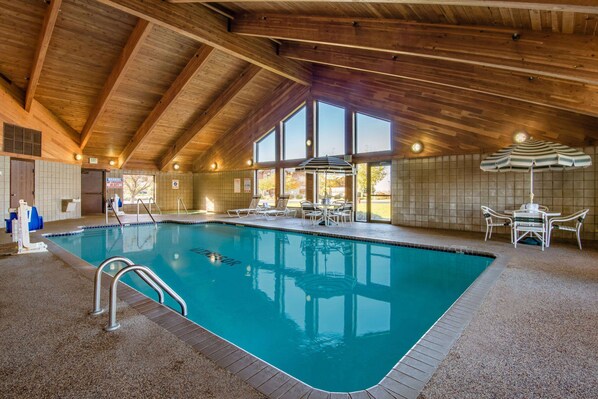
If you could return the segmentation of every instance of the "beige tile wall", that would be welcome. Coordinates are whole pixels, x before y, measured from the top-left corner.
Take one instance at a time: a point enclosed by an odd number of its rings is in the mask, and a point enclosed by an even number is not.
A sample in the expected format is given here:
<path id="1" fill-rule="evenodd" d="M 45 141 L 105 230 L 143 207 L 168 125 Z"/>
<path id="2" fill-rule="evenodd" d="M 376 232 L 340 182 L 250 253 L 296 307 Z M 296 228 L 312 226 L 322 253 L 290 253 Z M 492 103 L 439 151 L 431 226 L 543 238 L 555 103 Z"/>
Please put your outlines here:
<path id="1" fill-rule="evenodd" d="M 35 204 L 38 208 L 38 212 L 43 217 L 45 222 L 81 217 L 81 207 L 80 203 L 76 205 L 75 211 L 71 212 L 62 212 L 62 199 L 66 199 L 81 198 L 81 167 L 78 165 L 67 164 L 40 160 L 35 160 Z"/>
<path id="2" fill-rule="evenodd" d="M 202 173 L 196 173 L 194 176 L 194 208 L 202 210 L 206 210 L 218 213 L 222 213 L 229 209 L 244 208 L 249 205 L 254 190 L 253 183 L 253 171 L 247 170 L 243 171 L 212 172 Z M 245 194 L 243 184 L 245 178 L 251 178 L 251 192 Z M 241 179 L 241 193 L 234 193 L 234 181 L 235 177 Z"/>
<path id="3" fill-rule="evenodd" d="M 125 174 L 149 174 L 155 176 L 156 188 L 156 196 L 155 201 L 162 211 L 172 211 L 177 209 L 177 201 L 180 197 L 189 210 L 193 209 L 193 184 L 194 182 L 192 173 L 172 172 L 152 172 L 137 170 L 112 170 L 106 174 L 106 177 L 121 177 Z M 106 194 L 109 199 L 116 193 L 122 198 L 123 193 L 123 189 L 107 189 Z M 128 213 L 136 213 L 136 205 L 124 205 L 124 211 Z M 172 180 L 179 180 L 179 190 L 172 189 Z"/>
<path id="4" fill-rule="evenodd" d="M 0 156 L 0 214 L 2 217 L 2 219 L 8 218 L 8 209 L 10 205 L 10 157 L 4 156 Z M 2 226 L 4 226 L 4 222 L 2 222 Z"/>
<path id="5" fill-rule="evenodd" d="M 481 204 L 498 210 L 515 209 L 529 200 L 529 174 L 508 172 L 504 173 L 492 173 L 480 171 L 479 165 L 485 155 L 475 154 L 469 155 L 448 156 L 417 159 L 402 159 L 393 161 L 393 224 L 400 225 L 474 231 L 485 231 L 485 224 L 480 209 Z M 593 157 L 593 164 L 590 168 L 561 172 L 557 171 L 536 173 L 534 189 L 535 195 L 534 202 L 548 206 L 551 210 L 560 211 L 565 215 L 588 207 L 590 211 L 583 229 L 583 238 L 588 239 L 598 239 L 598 218 L 596 214 L 598 207 L 598 168 L 596 164 L 598 152 L 597 147 L 589 147 L 582 150 Z"/>

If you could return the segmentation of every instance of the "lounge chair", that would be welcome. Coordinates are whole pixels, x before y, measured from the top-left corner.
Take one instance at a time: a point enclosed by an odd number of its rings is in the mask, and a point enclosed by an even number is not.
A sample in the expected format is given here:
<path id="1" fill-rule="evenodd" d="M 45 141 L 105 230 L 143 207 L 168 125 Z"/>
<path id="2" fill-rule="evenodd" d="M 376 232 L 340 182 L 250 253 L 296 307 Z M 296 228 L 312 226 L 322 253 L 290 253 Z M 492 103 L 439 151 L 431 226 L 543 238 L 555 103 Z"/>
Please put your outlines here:
<path id="1" fill-rule="evenodd" d="M 261 208 L 256 211 L 256 215 L 261 215 L 267 218 L 271 217 L 286 216 L 295 216 L 296 210 L 287 208 L 287 205 L 289 200 L 289 196 L 280 196 L 276 203 L 276 207 L 272 208 Z"/>
<path id="2" fill-rule="evenodd" d="M 548 232 L 547 247 L 549 247 L 551 242 L 552 234 L 552 230 L 555 229 L 564 231 L 568 231 L 576 233 L 577 242 L 580 250 L 582 249 L 581 238 L 580 234 L 583 223 L 590 209 L 585 209 L 572 214 L 567 216 L 561 217 L 554 217 L 549 220 L 548 227 Z M 567 225 L 561 223 L 571 222 L 575 220 L 575 226 Z"/>
<path id="3" fill-rule="evenodd" d="M 508 227 L 511 231 L 511 242 L 513 242 L 513 229 L 512 231 L 513 220 L 510 216 L 503 214 L 497 212 L 490 208 L 486 206 L 481 206 L 481 209 L 486 222 L 486 230 L 485 241 L 491 238 L 493 229 L 493 227 Z M 498 219 L 498 221 L 493 220 L 493 218 Z"/>
<path id="4" fill-rule="evenodd" d="M 251 201 L 248 207 L 246 208 L 227 210 L 227 214 L 231 217 L 245 217 L 250 215 L 253 213 L 255 213 L 258 207 L 261 196 L 257 195 L 259 196 L 253 196 Z"/>

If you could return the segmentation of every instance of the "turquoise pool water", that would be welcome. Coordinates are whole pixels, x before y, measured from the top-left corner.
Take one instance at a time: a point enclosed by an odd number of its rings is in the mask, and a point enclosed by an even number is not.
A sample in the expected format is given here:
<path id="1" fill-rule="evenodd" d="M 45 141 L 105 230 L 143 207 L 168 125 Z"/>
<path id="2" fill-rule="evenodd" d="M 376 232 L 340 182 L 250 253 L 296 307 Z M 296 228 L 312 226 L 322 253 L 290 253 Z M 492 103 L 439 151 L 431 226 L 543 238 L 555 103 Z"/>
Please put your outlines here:
<path id="1" fill-rule="evenodd" d="M 325 390 L 343 392 L 366 389 L 378 383 L 494 259 L 484 257 L 279 231 L 221 224 L 185 225 L 167 224 L 130 226 L 123 228 L 88 229 L 80 234 L 49 238 L 58 245 L 96 266 L 109 256 L 122 255 L 151 268 L 187 301 L 190 319 L 311 386 Z M 123 281 L 155 299 L 156 294 L 135 276 L 128 274 Z M 178 304 L 167 300 L 167 304 L 178 311 Z M 119 268 L 109 271 L 113 275 Z"/>

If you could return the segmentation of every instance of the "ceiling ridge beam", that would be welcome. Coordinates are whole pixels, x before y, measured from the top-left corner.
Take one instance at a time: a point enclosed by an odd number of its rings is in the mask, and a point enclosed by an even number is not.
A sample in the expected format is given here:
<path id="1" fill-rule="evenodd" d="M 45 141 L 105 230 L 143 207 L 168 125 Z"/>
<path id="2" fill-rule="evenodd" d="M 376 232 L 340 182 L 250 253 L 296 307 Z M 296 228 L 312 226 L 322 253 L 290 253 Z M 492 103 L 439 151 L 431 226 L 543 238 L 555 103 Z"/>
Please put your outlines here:
<path id="1" fill-rule="evenodd" d="M 238 34 L 287 40 L 377 51 L 402 55 L 408 55 L 489 67 L 528 74 L 532 76 L 538 75 L 591 84 L 598 84 L 598 42 L 597 37 L 543 32 L 523 31 L 512 28 L 504 28 L 421 23 L 391 19 L 322 17 L 260 14 L 247 14 L 236 17 L 231 23 L 231 31 Z"/>
<path id="2" fill-rule="evenodd" d="M 118 158 L 118 167 L 121 168 L 130 160 L 134 153 L 144 142 L 166 112 L 173 104 L 180 95 L 207 62 L 214 49 L 210 46 L 202 45 L 186 65 L 155 106 L 138 129 Z"/>
<path id="3" fill-rule="evenodd" d="M 395 56 L 378 52 L 321 45 L 315 46 L 308 44 L 286 42 L 280 49 L 280 55 L 303 61 L 390 76 L 415 81 L 487 94 L 578 113 L 598 117 L 598 87 L 575 82 L 554 79 L 532 78 L 524 74 L 473 65 L 457 68 L 459 65 L 453 62 L 435 60 L 433 63 L 423 58 L 411 56 Z"/>
<path id="4" fill-rule="evenodd" d="M 206 127 L 209 123 L 223 111 L 226 107 L 257 75 L 261 71 L 260 67 L 250 64 L 245 69 L 237 79 L 226 88 L 196 120 L 176 141 L 174 145 L 167 151 L 160 161 L 159 166 L 159 170 L 164 170 L 169 163 Z"/>
<path id="5" fill-rule="evenodd" d="M 366 4 L 370 3 L 391 4 L 428 5 L 441 5 L 456 6 L 479 7 L 489 7 L 519 9 L 565 12 L 592 13 L 598 13 L 598 6 L 594 5 L 588 5 L 589 0 L 351 0 L 351 3 L 362 3 Z M 279 3 L 288 2 L 288 0 L 243 0 L 243 2 L 252 3 L 256 2 L 265 3 Z M 172 3 L 204 3 L 206 0 L 167 0 Z M 349 0 L 321 0 L 321 2 L 328 3 L 335 3 L 346 2 Z M 218 2 L 224 4 L 232 2 L 236 2 L 239 0 L 221 0 Z M 295 0 L 294 2 L 299 3 L 312 2 L 315 0 Z"/>
<path id="6" fill-rule="evenodd" d="M 175 4 L 160 0 L 96 0 L 101 3 L 147 20 L 197 41 L 206 44 L 226 53 L 291 80 L 307 86 L 311 85 L 311 70 L 310 65 L 277 56 L 277 48 L 275 44 L 263 39 L 246 37 L 240 37 L 229 32 L 228 29 L 229 19 L 206 8 L 190 4 Z"/>
<path id="7" fill-rule="evenodd" d="M 96 125 L 106 108 L 109 101 L 116 91 L 136 55 L 139 51 L 145 39 L 152 30 L 153 24 L 143 19 L 139 19 L 121 52 L 117 60 L 104 84 L 103 88 L 81 132 L 81 149 L 83 150 L 89 141 Z"/>
<path id="8" fill-rule="evenodd" d="M 29 113 L 42 71 L 47 52 L 54 28 L 55 27 L 62 0 L 52 0 L 50 4 L 47 8 L 41 30 L 39 36 L 36 50 L 34 56 L 30 75 L 25 96 L 25 110 Z"/>

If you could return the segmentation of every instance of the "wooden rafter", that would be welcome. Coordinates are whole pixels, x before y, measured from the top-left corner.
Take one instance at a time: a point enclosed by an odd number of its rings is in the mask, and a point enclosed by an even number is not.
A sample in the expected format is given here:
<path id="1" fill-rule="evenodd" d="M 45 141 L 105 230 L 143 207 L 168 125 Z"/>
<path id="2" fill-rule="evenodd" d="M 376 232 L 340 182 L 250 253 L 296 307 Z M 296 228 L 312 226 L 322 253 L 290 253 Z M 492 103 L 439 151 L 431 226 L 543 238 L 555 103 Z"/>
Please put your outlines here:
<path id="1" fill-rule="evenodd" d="M 138 129 L 131 140 L 120 155 L 118 161 L 118 167 L 121 168 L 130 160 L 134 153 L 143 143 L 158 123 L 161 118 L 172 105 L 179 96 L 206 63 L 214 49 L 210 46 L 202 45 L 202 47 L 197 51 L 165 93 Z"/>
<path id="2" fill-rule="evenodd" d="M 62 0 L 52 0 L 46 11 L 39 37 L 37 46 L 33 61 L 32 67 L 25 97 L 25 108 L 27 112 L 29 112 L 34 98 L 47 52 L 54 28 L 56 23 Z"/>
<path id="3" fill-rule="evenodd" d="M 352 0 L 351 3 L 371 3 L 394 4 L 425 5 L 446 5 L 480 7 L 490 7 L 520 9 L 569 12 L 594 13 L 598 13 L 598 6 L 594 0 Z M 278 3 L 288 2 L 288 0 L 243 0 L 243 2 Z M 206 2 L 201 0 L 167 0 L 172 3 L 201 3 Z M 336 3 L 341 2 L 347 2 L 347 0 L 323 0 L 322 2 Z M 237 2 L 237 0 L 220 0 L 219 3 Z M 313 2 L 313 0 L 296 0 L 293 2 Z"/>
<path id="4" fill-rule="evenodd" d="M 283 58 L 277 55 L 275 44 L 267 40 L 257 38 L 241 37 L 228 32 L 228 18 L 217 14 L 206 8 L 185 4 L 174 4 L 158 0 L 98 0 L 99 2 L 144 19 L 198 41 L 277 74 L 304 85 L 311 85 L 311 70 L 309 65 L 292 60 Z"/>
<path id="5" fill-rule="evenodd" d="M 214 101 L 210 105 L 207 110 L 200 114 L 197 120 L 179 137 L 174 145 L 167 152 L 162 158 L 159 165 L 159 170 L 164 170 L 168 165 L 203 129 L 212 120 L 219 115 L 243 88 L 246 87 L 259 72 L 262 69 L 252 64 L 247 67 L 235 81 L 227 87 L 225 91 Z"/>
<path id="6" fill-rule="evenodd" d="M 527 31 L 519 31 L 515 29 L 420 23 L 388 19 L 319 17 L 303 16 L 249 14 L 236 17 L 231 23 L 231 31 L 239 34 L 345 47 L 401 54 L 489 67 L 528 74 L 532 76 L 543 76 L 598 85 L 598 57 L 593 56 L 598 50 L 598 37 Z"/>
<path id="7" fill-rule="evenodd" d="M 140 49 L 144 40 L 149 34 L 153 25 L 146 20 L 140 19 L 131 34 L 105 83 L 96 103 L 89 116 L 81 132 L 81 149 L 84 149 L 88 142 L 98 121 L 105 110 L 110 99 L 115 92 L 120 82 L 121 82 L 133 60 Z"/>
<path id="8" fill-rule="evenodd" d="M 405 55 L 397 56 L 379 52 L 322 45 L 314 46 L 309 44 L 293 43 L 288 42 L 281 46 L 280 55 L 303 61 L 398 77 L 415 81 L 430 83 L 482 93 L 575 112 L 598 117 L 598 87 L 585 84 L 557 79 L 536 78 L 530 79 L 527 75 L 483 66 L 458 64 L 452 61 L 434 60 Z"/>

